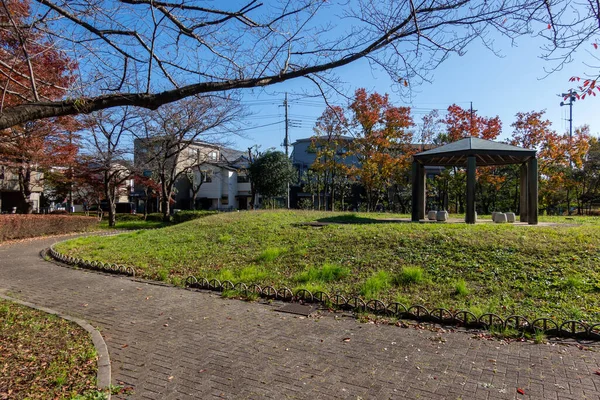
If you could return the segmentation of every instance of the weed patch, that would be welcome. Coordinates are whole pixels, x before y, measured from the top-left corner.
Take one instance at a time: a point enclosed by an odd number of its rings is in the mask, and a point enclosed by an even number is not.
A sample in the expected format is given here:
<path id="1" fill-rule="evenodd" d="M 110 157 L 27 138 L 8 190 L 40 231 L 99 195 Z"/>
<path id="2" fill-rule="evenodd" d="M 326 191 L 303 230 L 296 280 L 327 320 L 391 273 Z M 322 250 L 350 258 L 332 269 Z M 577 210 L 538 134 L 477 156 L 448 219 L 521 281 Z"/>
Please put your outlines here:
<path id="1" fill-rule="evenodd" d="M 394 283 L 398 285 L 407 286 L 409 285 L 422 283 L 424 280 L 424 273 L 422 268 L 418 267 L 407 266 L 402 269 L 399 274 L 394 277 Z"/>
<path id="2" fill-rule="evenodd" d="M 0 299 L 0 365 L 9 366 L 2 373 L 0 391 L 0 397 L 36 399 L 61 398 L 106 398 L 104 397 L 85 397 L 97 394 L 106 396 L 95 388 L 96 373 L 96 352 L 88 333 L 77 325 L 54 316 Z"/>
<path id="3" fill-rule="evenodd" d="M 326 263 L 320 268 L 312 267 L 307 270 L 300 273 L 295 276 L 295 280 L 300 283 L 315 282 L 330 282 L 337 281 L 346 277 L 349 275 L 349 269 L 336 264 Z"/>
<path id="4" fill-rule="evenodd" d="M 382 270 L 377 272 L 366 280 L 362 287 L 360 292 L 362 296 L 368 299 L 372 299 L 377 297 L 382 292 L 389 287 L 391 282 L 390 275 L 387 271 Z"/>
<path id="5" fill-rule="evenodd" d="M 258 257 L 258 261 L 267 262 L 272 262 L 284 253 L 287 252 L 285 248 L 274 247 L 266 248 L 263 252 L 262 251 Z"/>
<path id="6" fill-rule="evenodd" d="M 454 286 L 454 294 L 457 296 L 467 296 L 470 292 L 468 288 L 467 283 L 462 279 L 456 282 Z"/>

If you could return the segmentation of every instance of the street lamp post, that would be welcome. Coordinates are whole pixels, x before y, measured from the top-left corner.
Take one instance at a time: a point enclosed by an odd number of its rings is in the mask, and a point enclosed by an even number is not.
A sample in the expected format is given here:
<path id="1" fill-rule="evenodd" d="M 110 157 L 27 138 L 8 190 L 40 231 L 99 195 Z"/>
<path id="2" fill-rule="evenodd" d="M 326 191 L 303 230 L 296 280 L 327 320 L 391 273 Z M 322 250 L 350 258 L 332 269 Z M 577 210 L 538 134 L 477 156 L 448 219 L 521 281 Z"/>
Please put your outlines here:
<path id="1" fill-rule="evenodd" d="M 561 95 L 565 101 L 568 97 L 569 103 L 564 102 L 564 101 L 560 103 L 560 106 L 569 106 L 569 147 L 573 146 L 572 145 L 572 134 L 573 116 L 572 111 L 573 113 L 573 105 L 576 99 L 575 92 L 571 88 L 568 93 L 562 93 Z M 570 198 L 570 191 L 567 186 L 567 209 L 568 215 L 571 215 Z M 573 169 L 572 161 L 571 157 L 569 155 L 569 166 L 571 174 Z"/>

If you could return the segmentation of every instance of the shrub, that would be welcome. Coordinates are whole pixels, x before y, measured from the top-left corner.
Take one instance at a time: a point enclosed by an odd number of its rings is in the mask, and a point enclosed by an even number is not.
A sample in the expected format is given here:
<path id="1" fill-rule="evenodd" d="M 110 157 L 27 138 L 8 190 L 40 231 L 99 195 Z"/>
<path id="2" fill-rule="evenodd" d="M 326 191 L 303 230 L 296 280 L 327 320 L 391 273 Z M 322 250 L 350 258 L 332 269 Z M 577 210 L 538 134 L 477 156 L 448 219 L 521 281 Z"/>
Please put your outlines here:
<path id="1" fill-rule="evenodd" d="M 172 221 L 175 223 L 180 223 L 206 217 L 218 213 L 218 211 L 198 210 L 199 211 L 187 210 L 179 211 L 172 216 Z"/>
<path id="2" fill-rule="evenodd" d="M 398 285 L 402 285 L 406 286 L 408 285 L 421 283 L 424 281 L 424 277 L 423 270 L 419 267 L 404 267 L 399 274 L 394 277 L 394 283 Z"/>
<path id="3" fill-rule="evenodd" d="M 145 219 L 144 218 L 143 214 L 123 214 L 117 213 L 116 216 L 116 221 L 122 222 L 131 221 L 142 221 Z M 108 215 L 108 213 L 104 213 L 105 217 L 109 216 Z"/>
<path id="4" fill-rule="evenodd" d="M 163 214 L 161 213 L 151 213 L 147 215 L 146 221 L 153 222 L 162 222 L 163 220 Z M 143 220 L 143 216 L 142 214 L 142 218 Z"/>
<path id="5" fill-rule="evenodd" d="M 11 215 L 0 215 L 0 241 L 28 238 L 49 235 L 65 234 L 75 232 L 81 232 L 90 230 L 98 225 L 98 221 L 95 217 L 91 217 L 64 215 L 24 215 L 15 214 Z"/>

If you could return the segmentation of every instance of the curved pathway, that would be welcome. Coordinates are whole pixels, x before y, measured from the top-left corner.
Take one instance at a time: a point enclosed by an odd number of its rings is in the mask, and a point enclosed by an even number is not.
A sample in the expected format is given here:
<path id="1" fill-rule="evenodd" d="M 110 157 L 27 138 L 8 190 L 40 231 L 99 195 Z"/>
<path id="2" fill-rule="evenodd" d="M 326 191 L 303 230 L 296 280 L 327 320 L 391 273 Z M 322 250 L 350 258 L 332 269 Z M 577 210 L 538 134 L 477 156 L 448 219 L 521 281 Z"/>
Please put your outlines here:
<path id="1" fill-rule="evenodd" d="M 600 399 L 600 376 L 594 373 L 600 369 L 600 348 L 553 344 L 512 343 L 475 339 L 472 333 L 444 332 L 362 324 L 351 318 L 340 318 L 329 314 L 317 319 L 296 317 L 274 311 L 276 306 L 221 299 L 218 295 L 149 284 L 124 278 L 65 268 L 42 260 L 38 252 L 59 239 L 51 238 L 0 246 L 0 292 L 87 320 L 100 330 L 108 346 L 112 363 L 113 385 L 133 386 L 132 398 L 162 399 L 223 398 L 389 399 Z"/>

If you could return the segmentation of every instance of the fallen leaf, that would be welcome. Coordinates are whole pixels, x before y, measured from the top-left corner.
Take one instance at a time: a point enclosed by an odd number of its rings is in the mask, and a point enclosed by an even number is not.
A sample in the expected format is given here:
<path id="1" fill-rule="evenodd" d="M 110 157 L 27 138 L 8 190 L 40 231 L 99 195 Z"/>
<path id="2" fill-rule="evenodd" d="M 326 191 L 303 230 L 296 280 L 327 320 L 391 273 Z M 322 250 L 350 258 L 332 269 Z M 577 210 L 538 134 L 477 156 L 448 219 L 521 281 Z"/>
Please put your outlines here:
<path id="1" fill-rule="evenodd" d="M 600 375 L 600 370 L 596 370 L 594 373 L 597 375 Z"/>
<path id="2" fill-rule="evenodd" d="M 520 393 L 518 394 L 524 395 L 525 393 L 525 391 L 523 389 L 519 388 L 517 389 L 517 393 Z"/>
<path id="3" fill-rule="evenodd" d="M 125 348 L 128 347 L 128 344 L 125 344 L 121 346 L 121 348 Z"/>
<path id="4" fill-rule="evenodd" d="M 342 341 L 345 342 L 349 342 L 350 340 L 350 338 L 343 338 Z"/>
<path id="5" fill-rule="evenodd" d="M 170 326 L 166 323 L 162 326 L 166 327 Z"/>
<path id="6" fill-rule="evenodd" d="M 175 377 L 171 376 L 170 376 L 169 375 L 168 380 L 171 380 Z"/>

